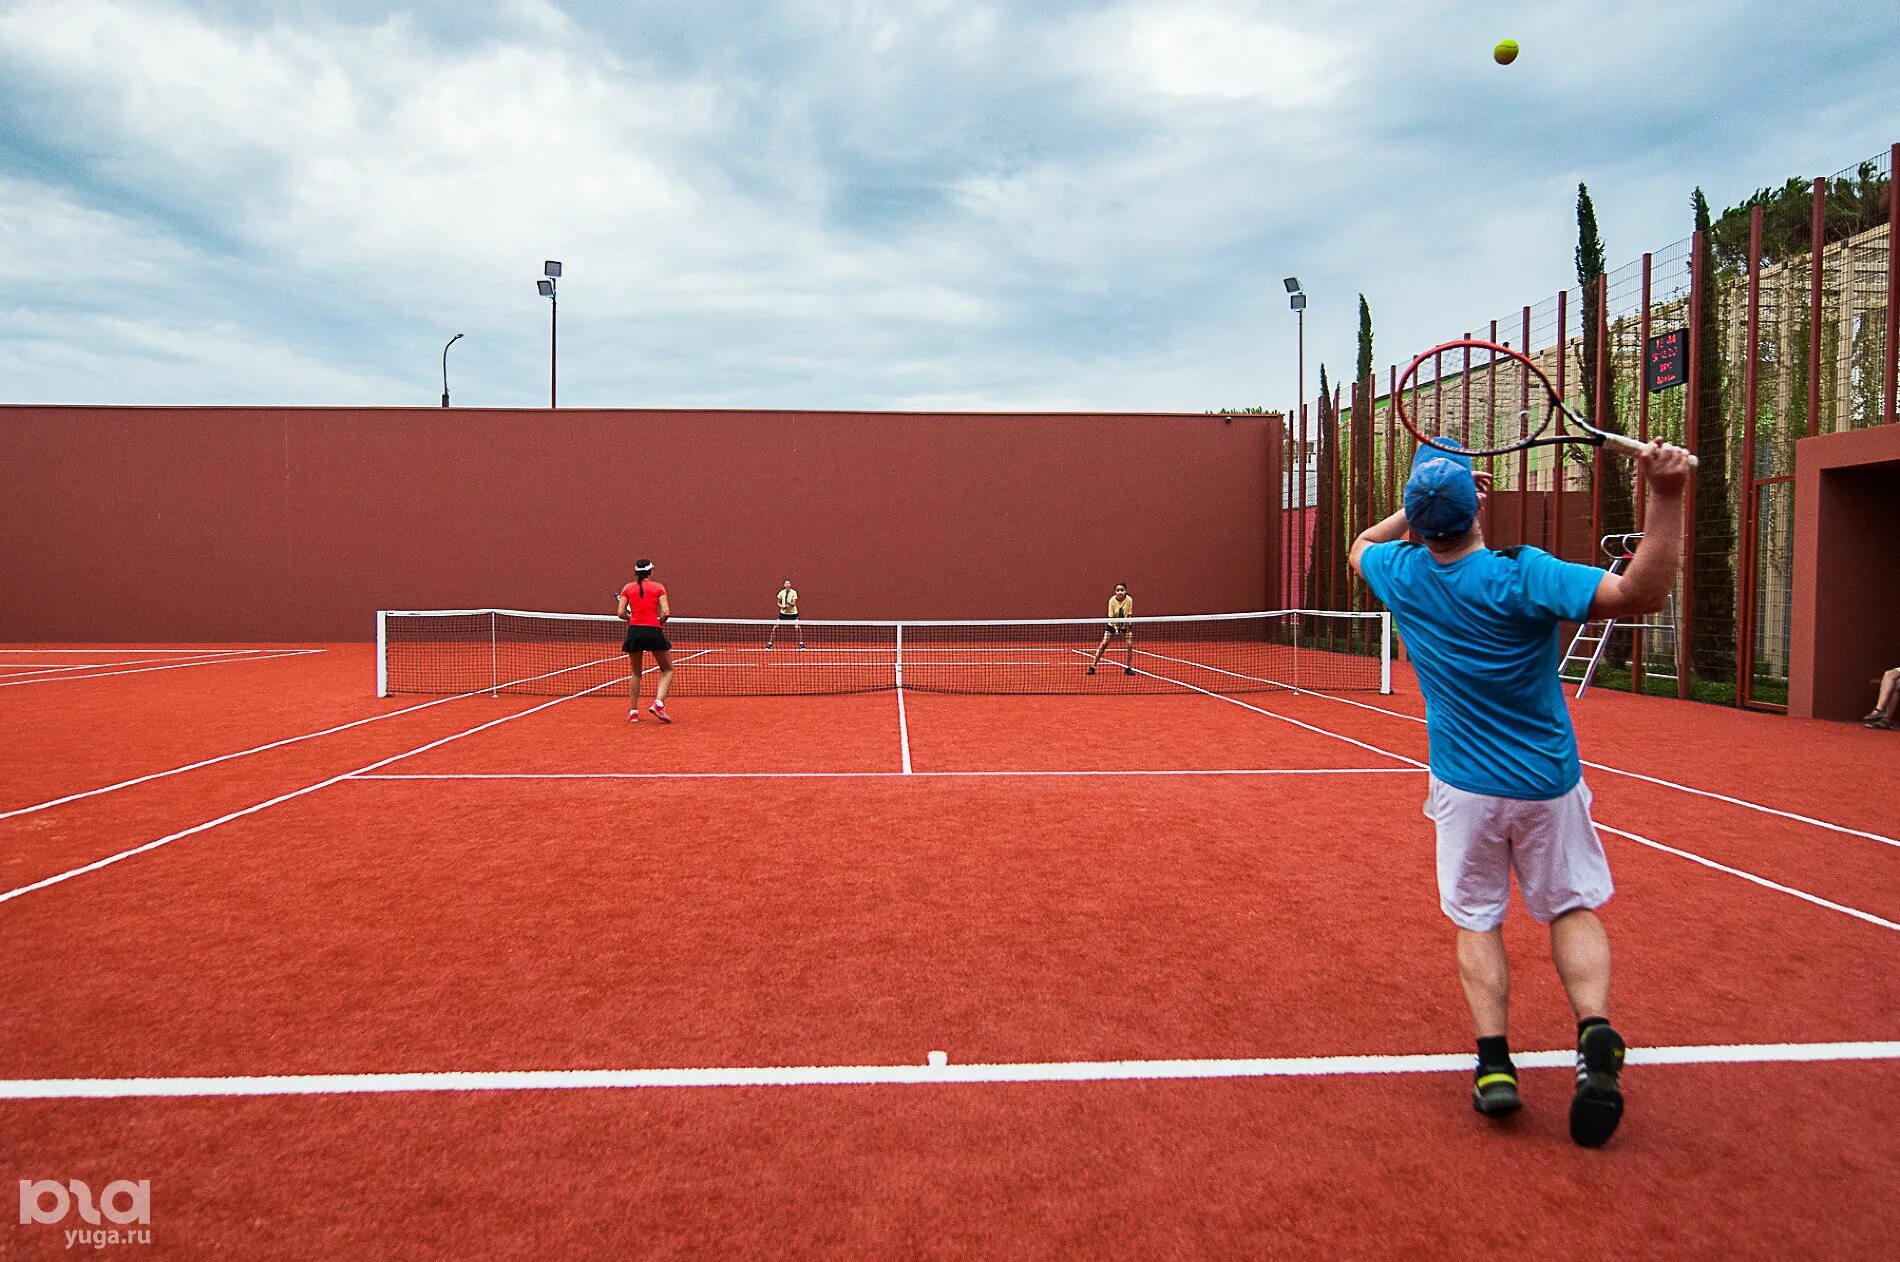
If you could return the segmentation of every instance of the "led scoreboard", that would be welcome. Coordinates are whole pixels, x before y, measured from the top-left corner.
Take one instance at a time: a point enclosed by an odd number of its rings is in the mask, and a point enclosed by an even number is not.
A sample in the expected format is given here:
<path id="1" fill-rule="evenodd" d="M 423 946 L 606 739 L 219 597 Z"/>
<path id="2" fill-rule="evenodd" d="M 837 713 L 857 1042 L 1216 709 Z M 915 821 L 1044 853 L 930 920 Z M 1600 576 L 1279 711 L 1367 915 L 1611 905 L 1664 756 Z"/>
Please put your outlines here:
<path id="1" fill-rule="evenodd" d="M 1688 331 L 1685 327 L 1654 334 L 1648 339 L 1646 349 L 1646 389 L 1650 394 L 1685 384 L 1687 371 Z"/>

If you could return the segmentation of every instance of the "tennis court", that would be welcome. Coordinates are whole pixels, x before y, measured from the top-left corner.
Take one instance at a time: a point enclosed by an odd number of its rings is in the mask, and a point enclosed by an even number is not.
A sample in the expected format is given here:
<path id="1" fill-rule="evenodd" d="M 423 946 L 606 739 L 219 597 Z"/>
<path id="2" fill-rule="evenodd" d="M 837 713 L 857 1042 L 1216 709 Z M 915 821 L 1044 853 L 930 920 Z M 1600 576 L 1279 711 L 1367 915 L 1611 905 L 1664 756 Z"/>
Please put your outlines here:
<path id="1" fill-rule="evenodd" d="M 1870 1257 L 1900 1231 L 1899 841 L 1887 734 L 1609 692 L 1572 706 L 1619 892 L 1604 913 L 1616 949 L 1616 1020 L 1632 1042 L 1628 1120 L 1602 1152 L 1568 1141 L 1572 1022 L 1538 930 L 1515 909 L 1507 927 L 1526 1111 L 1500 1127 L 1469 1109 L 1470 1046 L 1423 817 L 1424 703 L 1402 662 L 1381 692 L 1375 637 L 1301 644 L 1253 626 L 1244 663 L 1197 629 L 1138 638 L 1136 667 L 1085 678 L 1071 636 L 874 644 L 819 637 L 804 651 L 681 638 L 674 725 L 625 722 L 625 679 L 585 672 L 586 637 L 566 636 L 560 690 L 498 687 L 536 674 L 463 642 L 461 675 L 414 690 L 366 644 L 1 648 L 0 914 L 7 931 L 0 1151 L 23 1177 L 150 1180 L 152 1252 L 182 1256 L 563 1256 L 584 1253 L 1201 1256 L 1693 1253 Z M 1282 672 L 1337 660 L 1361 674 L 1289 690 Z M 8 1234 L 8 1249 L 66 1251 L 51 1228 Z"/>

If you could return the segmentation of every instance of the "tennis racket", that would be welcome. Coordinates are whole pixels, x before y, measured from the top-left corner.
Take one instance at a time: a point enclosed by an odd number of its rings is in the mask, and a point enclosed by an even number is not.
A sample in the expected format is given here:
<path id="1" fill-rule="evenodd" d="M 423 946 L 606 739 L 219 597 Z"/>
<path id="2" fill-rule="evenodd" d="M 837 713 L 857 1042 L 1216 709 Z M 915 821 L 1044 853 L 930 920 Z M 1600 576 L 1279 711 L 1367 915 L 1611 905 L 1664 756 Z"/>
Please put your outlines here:
<path id="1" fill-rule="evenodd" d="M 1392 398 L 1399 419 L 1421 444 L 1449 452 L 1493 456 L 1540 446 L 1585 445 L 1599 447 L 1634 460 L 1646 445 L 1625 435 L 1597 428 L 1568 406 L 1541 367 L 1528 356 L 1505 345 L 1479 339 L 1462 339 L 1431 348 L 1413 359 L 1399 379 Z M 1458 401 L 1445 407 L 1453 391 Z"/>

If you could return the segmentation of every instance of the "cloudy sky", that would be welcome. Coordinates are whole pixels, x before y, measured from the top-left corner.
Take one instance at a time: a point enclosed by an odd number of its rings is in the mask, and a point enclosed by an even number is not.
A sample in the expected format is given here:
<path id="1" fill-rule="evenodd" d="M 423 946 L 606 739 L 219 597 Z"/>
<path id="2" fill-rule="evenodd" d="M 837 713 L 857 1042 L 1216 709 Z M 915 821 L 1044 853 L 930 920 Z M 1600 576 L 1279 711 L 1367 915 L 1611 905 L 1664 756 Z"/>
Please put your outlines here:
<path id="1" fill-rule="evenodd" d="M 1350 370 L 1358 293 L 1372 302 L 1380 364 L 1546 297 L 1571 280 L 1576 182 L 1592 186 L 1613 266 L 1687 235 L 1689 190 L 1700 183 L 1718 210 L 1765 184 L 1835 172 L 1900 141 L 1900 4 L 1885 0 L 1805 6 L 1744 0 L 1301 0 L 465 0 L 428 4 L 238 0 L 0 0 L 0 402 L 437 404 L 444 341 L 456 404 L 516 407 L 547 402 L 548 304 L 534 289 L 544 258 L 562 259 L 560 366 L 563 405 L 1193 410 L 1295 399 L 1294 327 L 1279 278 L 1297 273 L 1311 295 L 1307 361 Z M 1508 34 L 1525 50 L 1508 70 L 1491 63 L 1490 46 Z"/>

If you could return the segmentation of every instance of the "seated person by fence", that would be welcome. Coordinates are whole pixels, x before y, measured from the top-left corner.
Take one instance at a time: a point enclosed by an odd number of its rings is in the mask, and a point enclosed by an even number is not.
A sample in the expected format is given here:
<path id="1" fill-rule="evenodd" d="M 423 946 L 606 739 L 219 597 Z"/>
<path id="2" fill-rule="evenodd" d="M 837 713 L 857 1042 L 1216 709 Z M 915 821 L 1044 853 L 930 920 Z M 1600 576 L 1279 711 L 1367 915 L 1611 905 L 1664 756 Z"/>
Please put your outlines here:
<path id="1" fill-rule="evenodd" d="M 1876 707 L 1863 720 L 1864 725 L 1871 728 L 1891 730 L 1895 727 L 1896 711 L 1900 709 L 1900 667 L 1885 671 L 1880 681 Z"/>

